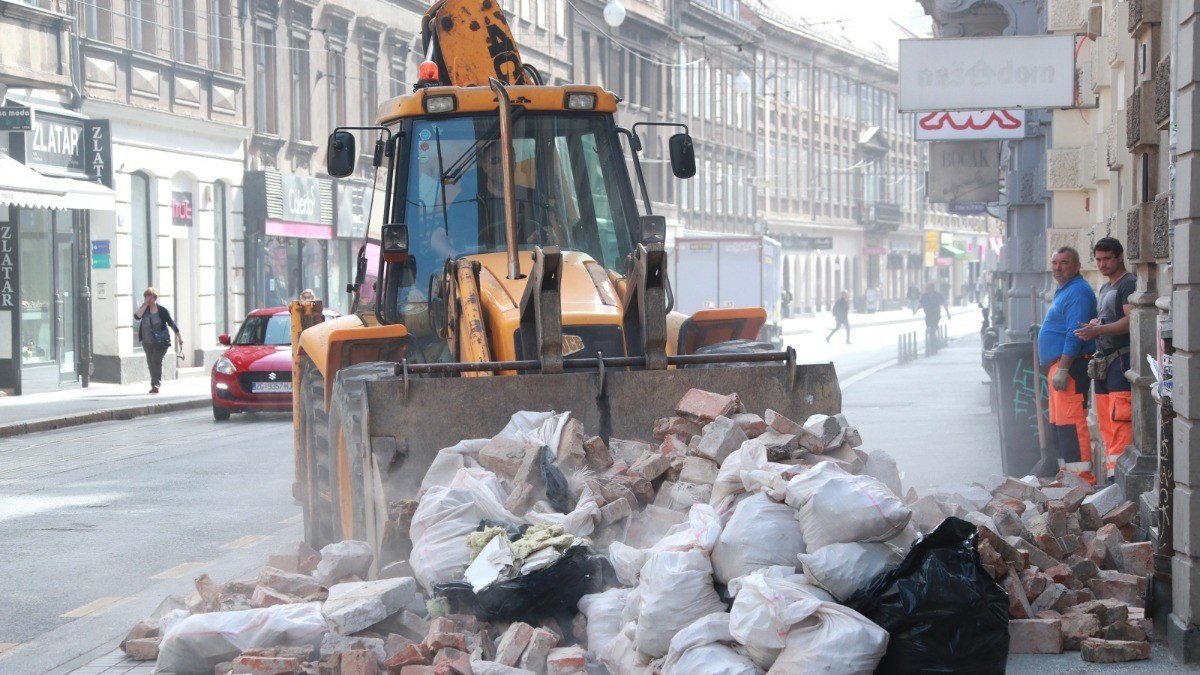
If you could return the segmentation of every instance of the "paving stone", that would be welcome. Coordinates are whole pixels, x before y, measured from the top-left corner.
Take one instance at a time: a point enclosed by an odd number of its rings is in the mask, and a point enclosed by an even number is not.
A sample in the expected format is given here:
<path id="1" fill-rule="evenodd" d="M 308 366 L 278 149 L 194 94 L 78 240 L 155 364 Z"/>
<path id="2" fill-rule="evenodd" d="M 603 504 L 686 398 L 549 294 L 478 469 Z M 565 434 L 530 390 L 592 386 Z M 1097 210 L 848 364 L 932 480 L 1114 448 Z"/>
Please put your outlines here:
<path id="1" fill-rule="evenodd" d="M 354 576 L 365 579 L 375 557 L 368 542 L 353 540 L 345 540 L 324 546 L 321 550 L 321 559 L 314 574 L 316 581 L 326 587 L 330 587 L 345 577 Z M 288 592 L 287 588 L 275 587 L 279 590 Z"/>
<path id="2" fill-rule="evenodd" d="M 1081 656 L 1084 661 L 1098 663 L 1114 663 L 1150 659 L 1150 642 L 1109 641 L 1096 638 L 1091 638 L 1084 641 L 1081 650 Z"/>
<path id="3" fill-rule="evenodd" d="M 1062 654 L 1064 641 L 1060 620 L 1025 619 L 1023 620 L 1010 620 L 1009 625 L 1009 653 L 1022 654 Z"/>

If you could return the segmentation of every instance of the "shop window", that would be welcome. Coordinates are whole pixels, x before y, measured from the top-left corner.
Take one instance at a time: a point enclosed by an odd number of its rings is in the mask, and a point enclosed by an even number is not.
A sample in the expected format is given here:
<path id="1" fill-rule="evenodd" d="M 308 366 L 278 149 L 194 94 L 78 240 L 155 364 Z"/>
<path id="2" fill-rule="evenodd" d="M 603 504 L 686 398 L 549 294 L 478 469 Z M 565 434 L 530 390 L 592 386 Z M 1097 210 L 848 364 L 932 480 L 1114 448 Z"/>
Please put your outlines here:
<path id="1" fill-rule="evenodd" d="M 327 70 L 328 112 L 329 116 L 328 123 L 330 131 L 342 124 L 345 120 L 346 105 L 345 100 L 345 60 L 344 45 L 331 45 L 327 55 Z"/>
<path id="2" fill-rule="evenodd" d="M 20 213 L 20 237 L 19 270 L 21 289 L 21 363 L 25 365 L 50 362 L 54 360 L 53 291 L 53 278 L 51 264 L 52 231 L 52 211 L 44 209 L 23 209 Z"/>

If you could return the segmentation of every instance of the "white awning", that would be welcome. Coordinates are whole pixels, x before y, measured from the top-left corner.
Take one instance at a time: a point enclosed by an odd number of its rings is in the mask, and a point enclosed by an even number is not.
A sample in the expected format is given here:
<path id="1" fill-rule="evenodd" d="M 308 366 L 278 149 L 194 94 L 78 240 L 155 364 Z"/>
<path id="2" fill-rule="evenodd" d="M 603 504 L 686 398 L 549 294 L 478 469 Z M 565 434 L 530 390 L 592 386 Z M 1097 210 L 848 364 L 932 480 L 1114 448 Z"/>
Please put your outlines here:
<path id="1" fill-rule="evenodd" d="M 0 152 L 0 205 L 10 205 L 29 208 L 90 210 L 115 211 L 115 194 L 113 190 L 97 183 L 69 178 L 60 178 L 45 176 Z"/>

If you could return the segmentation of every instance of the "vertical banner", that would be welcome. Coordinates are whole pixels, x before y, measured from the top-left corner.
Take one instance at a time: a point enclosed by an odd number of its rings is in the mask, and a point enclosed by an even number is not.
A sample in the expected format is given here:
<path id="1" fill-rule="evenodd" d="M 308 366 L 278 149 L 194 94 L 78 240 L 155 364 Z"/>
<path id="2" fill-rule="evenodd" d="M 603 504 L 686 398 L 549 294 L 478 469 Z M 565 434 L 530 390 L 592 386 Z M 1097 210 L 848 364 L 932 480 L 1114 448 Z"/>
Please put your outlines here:
<path id="1" fill-rule="evenodd" d="M 110 188 L 114 187 L 113 177 L 111 136 L 109 120 L 88 120 L 84 122 L 84 164 L 90 180 L 97 182 Z"/>

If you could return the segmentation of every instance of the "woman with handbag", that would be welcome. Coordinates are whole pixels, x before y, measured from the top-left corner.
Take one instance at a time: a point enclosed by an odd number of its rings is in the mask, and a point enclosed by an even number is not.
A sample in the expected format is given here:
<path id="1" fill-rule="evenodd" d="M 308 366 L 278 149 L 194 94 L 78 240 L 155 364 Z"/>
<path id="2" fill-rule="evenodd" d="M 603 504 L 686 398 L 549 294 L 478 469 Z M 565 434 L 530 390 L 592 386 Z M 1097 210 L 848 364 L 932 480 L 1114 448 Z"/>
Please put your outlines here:
<path id="1" fill-rule="evenodd" d="M 144 291 L 144 302 L 134 314 L 134 318 L 138 323 L 138 338 L 142 344 L 151 378 L 150 394 L 157 394 L 161 385 L 162 361 L 171 344 L 171 339 L 168 327 L 174 331 L 179 344 L 183 345 L 179 329 L 167 308 L 158 304 L 158 292 L 153 286 Z"/>

